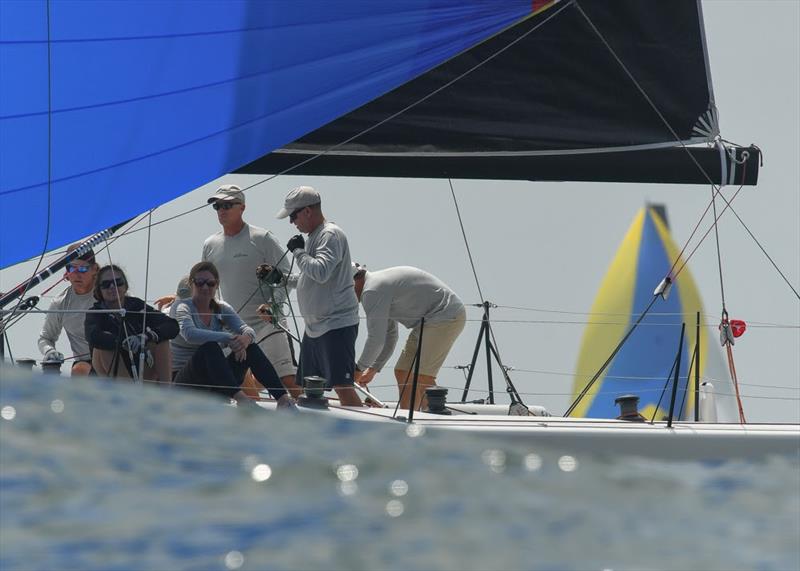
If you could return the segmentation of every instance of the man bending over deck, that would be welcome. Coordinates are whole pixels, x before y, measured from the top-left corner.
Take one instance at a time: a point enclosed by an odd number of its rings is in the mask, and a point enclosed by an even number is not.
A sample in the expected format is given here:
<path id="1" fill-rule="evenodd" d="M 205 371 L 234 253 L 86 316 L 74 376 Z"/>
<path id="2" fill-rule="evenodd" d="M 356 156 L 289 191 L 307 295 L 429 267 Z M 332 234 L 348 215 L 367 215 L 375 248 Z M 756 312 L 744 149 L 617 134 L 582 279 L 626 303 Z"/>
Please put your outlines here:
<path id="1" fill-rule="evenodd" d="M 369 384 L 393 353 L 398 337 L 397 322 L 412 330 L 395 367 L 395 375 L 399 390 L 401 407 L 408 410 L 411 400 L 412 363 L 418 351 L 421 321 L 425 317 L 415 409 L 421 408 L 427 388 L 435 385 L 436 377 L 446 357 L 465 325 L 466 315 L 463 303 L 451 289 L 435 276 L 414 267 L 401 266 L 368 273 L 365 267 L 353 264 L 354 290 L 366 313 L 368 338 L 357 364 L 356 381 L 363 385 Z"/>

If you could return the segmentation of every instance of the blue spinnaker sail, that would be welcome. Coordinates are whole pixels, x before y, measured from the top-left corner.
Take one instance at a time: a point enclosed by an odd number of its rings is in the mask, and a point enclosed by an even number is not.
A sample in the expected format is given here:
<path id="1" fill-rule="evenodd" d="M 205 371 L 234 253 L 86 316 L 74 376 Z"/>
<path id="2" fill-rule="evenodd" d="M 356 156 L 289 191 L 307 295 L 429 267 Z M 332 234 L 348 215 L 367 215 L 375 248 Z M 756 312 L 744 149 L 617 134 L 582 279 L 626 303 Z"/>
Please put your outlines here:
<path id="1" fill-rule="evenodd" d="M 176 1 L 150 2 L 3 0 L 0 27 L 0 269 L 68 243 L 164 203 L 288 143 L 408 81 L 531 14 L 535 4 L 529 0 L 373 0 Z"/>

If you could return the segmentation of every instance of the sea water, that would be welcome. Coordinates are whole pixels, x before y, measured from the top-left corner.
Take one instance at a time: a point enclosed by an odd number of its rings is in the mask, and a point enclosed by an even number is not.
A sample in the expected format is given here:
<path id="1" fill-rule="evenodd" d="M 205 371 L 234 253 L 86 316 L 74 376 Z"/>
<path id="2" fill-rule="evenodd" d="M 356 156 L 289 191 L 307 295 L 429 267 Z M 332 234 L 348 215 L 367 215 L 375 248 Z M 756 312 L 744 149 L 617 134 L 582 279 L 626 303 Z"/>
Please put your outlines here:
<path id="1" fill-rule="evenodd" d="M 508 445 L 496 439 L 433 431 L 408 430 L 408 426 L 349 422 L 308 415 L 233 408 L 212 397 L 184 390 L 147 388 L 129 383 L 30 376 L 5 368 L 0 385 L 0 569 L 162 570 L 351 569 L 561 569 L 565 570 L 734 569 L 792 570 L 800 568 L 800 463 L 796 457 L 714 464 L 561 456 L 558 451 Z"/>

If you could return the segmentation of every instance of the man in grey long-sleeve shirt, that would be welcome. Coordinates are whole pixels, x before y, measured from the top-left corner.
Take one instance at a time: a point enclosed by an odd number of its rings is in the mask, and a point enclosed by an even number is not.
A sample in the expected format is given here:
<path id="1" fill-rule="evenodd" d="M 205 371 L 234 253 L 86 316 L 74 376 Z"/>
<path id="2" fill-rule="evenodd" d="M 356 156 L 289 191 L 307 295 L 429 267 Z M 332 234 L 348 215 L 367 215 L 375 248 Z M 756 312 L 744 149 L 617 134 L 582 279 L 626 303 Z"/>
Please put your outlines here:
<path id="1" fill-rule="evenodd" d="M 407 266 L 394 267 L 369 273 L 363 266 L 354 265 L 353 271 L 354 290 L 366 313 L 368 338 L 357 364 L 356 379 L 360 384 L 368 384 L 382 368 L 394 351 L 398 337 L 397 322 L 412 330 L 395 368 L 395 374 L 400 393 L 400 406 L 406 408 L 410 405 L 411 393 L 409 385 L 413 361 L 418 349 L 422 317 L 425 319 L 420 360 L 420 371 L 415 407 L 420 409 L 427 388 L 435 385 L 435 379 L 449 351 L 464 327 L 466 315 L 463 303 L 451 289 L 435 276 L 416 268 Z"/>
<path id="2" fill-rule="evenodd" d="M 351 260 L 346 236 L 338 226 L 326 220 L 322 212 L 320 194 L 311 186 L 301 186 L 290 191 L 285 200 L 284 207 L 276 216 L 280 219 L 288 217 L 300 232 L 308 234 L 308 244 L 300 234 L 293 237 L 287 244 L 301 273 L 296 287 L 300 311 L 305 321 L 305 330 L 302 342 L 298 372 L 299 379 L 312 375 L 323 376 L 336 391 L 342 404 L 348 406 L 361 406 L 361 401 L 353 387 L 355 363 L 355 343 L 358 327 L 358 303 L 352 285 Z"/>
<path id="3" fill-rule="evenodd" d="M 90 348 L 85 336 L 84 327 L 85 311 L 91 309 L 95 301 L 93 291 L 98 268 L 93 250 L 91 249 L 67 264 L 65 277 L 70 284 L 51 304 L 48 310 L 54 312 L 47 314 L 38 342 L 38 346 L 46 361 L 60 362 L 64 360 L 64 356 L 55 346 L 63 328 L 68 335 L 73 361 L 70 375 L 77 376 L 89 375 L 92 369 Z M 73 251 L 81 244 L 79 242 L 69 246 L 67 251 Z"/>

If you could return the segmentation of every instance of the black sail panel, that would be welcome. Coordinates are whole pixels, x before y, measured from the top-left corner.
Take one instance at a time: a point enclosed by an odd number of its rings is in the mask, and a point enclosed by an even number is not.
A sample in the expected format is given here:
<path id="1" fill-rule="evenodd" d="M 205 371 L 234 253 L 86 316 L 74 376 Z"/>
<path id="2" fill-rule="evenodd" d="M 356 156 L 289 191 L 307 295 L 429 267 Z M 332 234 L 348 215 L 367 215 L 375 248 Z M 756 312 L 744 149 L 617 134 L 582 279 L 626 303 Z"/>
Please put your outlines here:
<path id="1" fill-rule="evenodd" d="M 465 52 L 429 72 L 238 171 L 254 173 L 277 173 L 304 163 L 290 172 L 297 174 L 346 175 L 650 182 L 717 183 L 738 165 L 722 163 L 718 149 L 705 147 L 686 149 L 685 145 L 712 141 L 718 134 L 700 7 L 696 0 L 662 2 L 638 0 L 582 0 L 564 3 L 532 17 Z M 748 164 L 739 165 L 736 182 L 756 183 L 758 150 L 750 149 Z"/>

